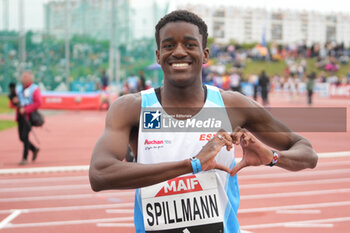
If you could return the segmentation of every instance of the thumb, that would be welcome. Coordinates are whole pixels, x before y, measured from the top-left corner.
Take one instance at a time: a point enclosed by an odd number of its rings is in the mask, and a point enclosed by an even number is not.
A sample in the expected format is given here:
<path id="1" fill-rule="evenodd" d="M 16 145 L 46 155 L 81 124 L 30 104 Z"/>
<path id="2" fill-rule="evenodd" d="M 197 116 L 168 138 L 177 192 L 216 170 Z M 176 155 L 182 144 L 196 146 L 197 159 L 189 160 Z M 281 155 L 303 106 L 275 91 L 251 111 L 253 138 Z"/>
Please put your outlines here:
<path id="1" fill-rule="evenodd" d="M 247 166 L 244 161 L 243 159 L 237 164 L 236 165 L 236 166 L 232 168 L 231 172 L 230 170 L 230 175 L 233 176 L 237 174 L 241 169 Z"/>
<path id="2" fill-rule="evenodd" d="M 221 164 L 217 163 L 215 167 L 215 169 L 218 169 L 224 171 L 228 173 L 231 173 L 231 171 L 228 167 Z"/>

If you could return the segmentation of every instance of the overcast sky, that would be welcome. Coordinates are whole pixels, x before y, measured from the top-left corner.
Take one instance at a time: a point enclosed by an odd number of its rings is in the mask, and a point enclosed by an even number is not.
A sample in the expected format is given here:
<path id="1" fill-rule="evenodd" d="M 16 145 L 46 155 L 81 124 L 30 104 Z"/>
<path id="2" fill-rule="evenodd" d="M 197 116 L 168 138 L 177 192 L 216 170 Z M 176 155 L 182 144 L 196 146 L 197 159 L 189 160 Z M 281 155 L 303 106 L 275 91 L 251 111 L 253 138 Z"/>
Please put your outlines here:
<path id="1" fill-rule="evenodd" d="M 185 3 L 198 4 L 206 4 L 210 6 L 220 6 L 231 5 L 241 7 L 255 7 L 269 9 L 283 9 L 310 10 L 325 12 L 341 12 L 350 13 L 350 0 L 171 0 L 170 9 L 174 7 L 176 3 L 187 4 Z M 44 24 L 44 15 L 43 4 L 50 0 L 8 0 L 9 4 L 9 30 L 18 30 L 18 5 L 20 1 L 24 1 L 24 7 L 25 11 L 24 16 L 25 21 L 24 26 L 27 30 L 43 30 Z M 4 20 L 3 15 L 4 11 L 3 0 L 0 0 L 0 30 L 4 30 Z M 131 0 L 132 5 L 142 6 L 154 0 Z M 164 3 L 165 0 L 155 0 Z"/>

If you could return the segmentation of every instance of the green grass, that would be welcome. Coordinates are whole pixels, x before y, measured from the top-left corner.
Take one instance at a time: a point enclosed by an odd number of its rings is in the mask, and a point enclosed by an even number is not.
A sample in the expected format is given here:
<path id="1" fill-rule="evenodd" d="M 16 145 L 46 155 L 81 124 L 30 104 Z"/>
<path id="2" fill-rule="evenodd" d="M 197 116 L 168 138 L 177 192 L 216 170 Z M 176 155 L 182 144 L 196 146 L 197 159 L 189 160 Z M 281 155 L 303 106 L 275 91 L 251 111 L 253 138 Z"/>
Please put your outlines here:
<path id="1" fill-rule="evenodd" d="M 275 75 L 276 73 L 281 75 L 284 74 L 284 71 L 287 66 L 284 61 L 269 62 L 261 61 L 255 61 L 247 60 L 246 65 L 245 63 L 246 66 L 243 71 L 245 77 L 250 74 L 260 74 L 262 70 L 265 70 L 266 74 L 270 76 Z"/>
<path id="2" fill-rule="evenodd" d="M 260 74 L 261 71 L 264 70 L 266 71 L 267 75 L 271 76 L 275 74 L 284 75 L 284 72 L 287 65 L 284 61 L 271 62 L 259 61 L 258 62 L 250 60 L 246 60 L 246 66 L 243 70 L 244 77 L 247 77 L 247 75 L 252 74 Z M 323 73 L 328 77 L 334 75 L 338 77 L 345 76 L 347 76 L 348 72 L 350 72 L 350 63 L 345 65 L 339 65 L 339 70 L 333 74 L 334 73 L 328 72 L 326 72 L 320 69 L 317 69 L 315 65 L 316 61 L 313 59 L 309 58 L 308 60 L 307 58 L 307 65 L 306 74 L 311 74 L 309 73 L 314 72 L 318 75 L 322 73 Z"/>
<path id="3" fill-rule="evenodd" d="M 14 111 L 14 109 L 10 108 L 9 105 L 9 100 L 7 96 L 5 95 L 0 95 L 0 114 L 3 113 L 10 113 Z"/>
<path id="4" fill-rule="evenodd" d="M 5 113 L 11 113 L 15 110 L 9 107 L 8 97 L 5 95 L 0 95 L 0 114 Z M 17 123 L 13 120 L 0 120 L 0 131 L 10 128 L 11 128 L 17 125 Z"/>
<path id="5" fill-rule="evenodd" d="M 0 131 L 8 129 L 16 126 L 18 124 L 13 120 L 0 120 Z"/>

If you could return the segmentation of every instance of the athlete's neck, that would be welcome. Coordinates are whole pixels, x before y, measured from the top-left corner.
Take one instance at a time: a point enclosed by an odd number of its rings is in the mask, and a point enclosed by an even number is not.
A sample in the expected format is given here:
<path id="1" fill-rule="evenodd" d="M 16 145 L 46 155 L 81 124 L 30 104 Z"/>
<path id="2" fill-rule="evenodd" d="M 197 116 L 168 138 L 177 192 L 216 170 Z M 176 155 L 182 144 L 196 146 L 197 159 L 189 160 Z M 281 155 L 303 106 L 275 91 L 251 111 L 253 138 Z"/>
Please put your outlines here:
<path id="1" fill-rule="evenodd" d="M 204 105 L 205 101 L 205 93 L 203 87 L 204 86 L 200 83 L 196 84 L 198 85 L 194 85 L 183 87 L 179 87 L 172 85 L 167 85 L 165 82 L 164 85 L 161 89 L 162 106 L 165 107 L 191 107 L 200 108 Z"/>

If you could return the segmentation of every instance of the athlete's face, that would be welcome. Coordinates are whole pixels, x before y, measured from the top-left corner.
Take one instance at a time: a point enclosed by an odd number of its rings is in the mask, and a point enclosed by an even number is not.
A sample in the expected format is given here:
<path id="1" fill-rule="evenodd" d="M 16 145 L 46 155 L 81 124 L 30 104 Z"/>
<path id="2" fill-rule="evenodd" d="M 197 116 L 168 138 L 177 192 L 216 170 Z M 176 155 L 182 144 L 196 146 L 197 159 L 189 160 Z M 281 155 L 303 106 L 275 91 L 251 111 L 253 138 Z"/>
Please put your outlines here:
<path id="1" fill-rule="evenodd" d="M 159 38 L 160 44 L 159 48 L 156 52 L 157 58 L 157 62 L 161 65 L 165 78 L 165 82 L 169 82 L 177 86 L 184 86 L 188 85 L 196 80 L 201 80 L 201 75 L 202 65 L 208 61 L 209 55 L 209 51 L 207 48 L 203 48 L 202 43 L 202 37 L 197 26 L 191 23 L 181 22 L 174 22 L 168 23 L 159 30 Z"/>

